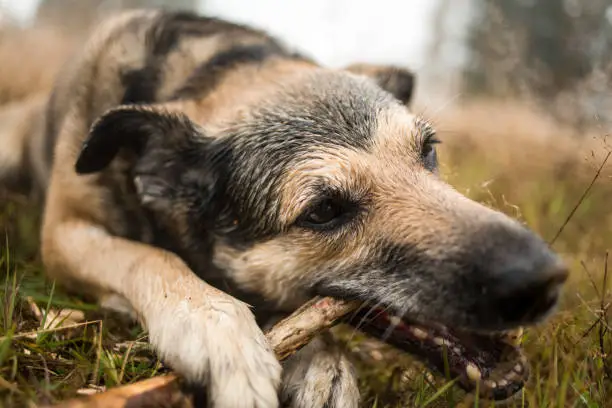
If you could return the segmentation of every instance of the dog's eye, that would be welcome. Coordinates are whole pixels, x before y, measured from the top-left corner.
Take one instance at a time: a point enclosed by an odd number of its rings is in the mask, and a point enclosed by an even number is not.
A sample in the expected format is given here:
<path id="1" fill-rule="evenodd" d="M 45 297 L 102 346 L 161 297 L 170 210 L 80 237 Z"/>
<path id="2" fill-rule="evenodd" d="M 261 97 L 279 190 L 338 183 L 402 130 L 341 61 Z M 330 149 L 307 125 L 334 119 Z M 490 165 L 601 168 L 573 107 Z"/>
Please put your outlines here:
<path id="1" fill-rule="evenodd" d="M 328 199 L 318 204 L 315 208 L 311 210 L 306 218 L 307 221 L 314 224 L 326 224 L 328 223 L 341 214 L 342 210 L 340 206 L 332 200 Z"/>
<path id="2" fill-rule="evenodd" d="M 346 207 L 339 201 L 332 199 L 324 199 L 306 211 L 302 217 L 297 222 L 302 226 L 320 229 L 327 229 L 332 228 L 341 224 L 347 213 Z"/>
<path id="3" fill-rule="evenodd" d="M 425 140 L 423 144 L 421 155 L 424 164 L 427 169 L 431 171 L 435 170 L 437 166 L 437 157 L 436 152 L 435 145 L 441 143 L 441 141 L 432 135 Z"/>

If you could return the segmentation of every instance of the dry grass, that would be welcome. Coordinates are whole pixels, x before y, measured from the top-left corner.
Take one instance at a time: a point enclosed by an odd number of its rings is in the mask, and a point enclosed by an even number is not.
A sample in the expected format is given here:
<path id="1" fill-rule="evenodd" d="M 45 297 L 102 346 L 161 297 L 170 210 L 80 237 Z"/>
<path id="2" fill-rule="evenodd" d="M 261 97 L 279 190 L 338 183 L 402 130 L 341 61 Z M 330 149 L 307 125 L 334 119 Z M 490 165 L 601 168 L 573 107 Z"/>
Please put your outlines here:
<path id="1" fill-rule="evenodd" d="M 533 375 L 522 397 L 514 406 L 547 407 L 612 407 L 612 359 L 609 355 L 612 345 L 607 314 L 610 298 L 606 276 L 607 251 L 612 250 L 612 165 L 605 165 L 586 195 L 586 191 L 609 150 L 604 129 L 594 129 L 592 133 L 579 135 L 547 119 L 533 106 L 511 102 L 476 101 L 434 116 L 444 142 L 440 149 L 443 175 L 460 191 L 522 220 L 550 241 L 562 231 L 553 244 L 571 266 L 572 274 L 561 311 L 547 324 L 528 331 L 525 342 L 533 366 Z M 0 231 L 4 232 L 0 246 L 0 405 L 17 406 L 55 401 L 84 392 L 131 382 L 158 374 L 165 370 L 147 348 L 145 335 L 137 325 L 127 324 L 115 316 L 105 316 L 93 305 L 66 295 L 43 277 L 38 252 L 39 209 L 25 198 L 0 193 Z M 372 407 L 427 406 L 488 406 L 484 401 L 474 401 L 406 356 L 399 357 L 391 350 L 380 347 L 358 336 L 347 342 L 360 369 L 364 406 Z M 0 104 L 49 89 L 52 77 L 74 44 L 63 40 L 60 34 L 47 31 L 21 32 L 12 29 L 0 35 Z M 60 316 L 51 322 L 59 309 L 84 310 L 86 323 Z M 63 320 L 63 328 L 48 330 Z M 27 55 L 27 61 L 16 57 Z"/>

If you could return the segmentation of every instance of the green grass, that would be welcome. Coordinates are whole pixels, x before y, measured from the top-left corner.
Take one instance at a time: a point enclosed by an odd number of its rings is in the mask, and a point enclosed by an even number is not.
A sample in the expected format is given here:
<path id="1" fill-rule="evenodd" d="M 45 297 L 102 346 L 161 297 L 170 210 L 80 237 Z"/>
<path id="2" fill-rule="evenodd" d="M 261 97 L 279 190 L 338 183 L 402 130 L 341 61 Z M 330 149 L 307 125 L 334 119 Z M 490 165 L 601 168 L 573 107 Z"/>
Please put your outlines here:
<path id="1" fill-rule="evenodd" d="M 141 328 L 119 316 L 111 315 L 98 309 L 96 305 L 65 294 L 43 275 L 37 248 L 38 210 L 22 197 L 2 197 L 3 204 L 0 210 L 0 222 L 6 238 L 0 248 L 0 299 L 2 299 L 0 315 L 0 406 L 26 406 L 30 404 L 51 403 L 77 395 L 77 390 L 101 386 L 109 387 L 141 380 L 167 371 L 150 351 Z M 49 309 L 56 310 L 67 309 L 84 311 L 86 322 L 68 324 L 62 328 L 54 330 L 44 329 L 46 324 L 52 327 L 67 320 L 46 314 Z M 33 310 L 33 302 L 40 309 L 42 316 L 37 317 Z"/>
<path id="2" fill-rule="evenodd" d="M 474 199 L 484 202 L 524 221 L 549 241 L 564 227 L 554 245 L 572 268 L 571 281 L 566 290 L 561 310 L 546 324 L 526 331 L 524 346 L 530 358 L 532 374 L 523 394 L 508 407 L 612 407 L 612 338 L 608 309 L 611 300 L 607 268 L 612 268 L 612 259 L 607 262 L 608 251 L 612 249 L 612 184 L 608 165 L 585 194 L 594 177 L 596 166 L 585 164 L 580 157 L 567 159 L 566 167 L 537 168 L 518 159 L 503 165 L 482 146 L 453 144 L 442 148 L 443 171 L 451 184 Z M 4 232 L 0 246 L 0 406 L 19 406 L 55 402 L 77 394 L 77 390 L 130 383 L 167 371 L 148 349 L 145 335 L 139 327 L 116 316 L 105 314 L 94 305 L 69 295 L 44 278 L 38 253 L 38 209 L 25 198 L 0 196 L 0 231 Z M 364 407 L 489 407 L 490 403 L 474 399 L 437 375 L 432 375 L 418 362 L 389 348 L 381 346 L 359 335 L 338 330 L 339 338 L 345 341 L 359 370 Z M 44 330 L 47 310 L 63 308 L 85 312 L 87 323 L 54 331 Z M 33 303 L 42 311 L 42 320 L 34 314 Z"/>

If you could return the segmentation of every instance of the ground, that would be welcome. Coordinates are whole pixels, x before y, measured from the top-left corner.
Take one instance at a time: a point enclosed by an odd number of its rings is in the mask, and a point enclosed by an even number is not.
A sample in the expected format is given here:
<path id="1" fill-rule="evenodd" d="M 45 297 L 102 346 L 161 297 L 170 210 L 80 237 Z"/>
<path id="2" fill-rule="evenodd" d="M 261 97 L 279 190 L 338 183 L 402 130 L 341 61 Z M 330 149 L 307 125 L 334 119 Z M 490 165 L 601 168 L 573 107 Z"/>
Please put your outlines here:
<path id="1" fill-rule="evenodd" d="M 532 375 L 522 394 L 507 406 L 554 407 L 612 407 L 612 335 L 608 319 L 609 300 L 608 252 L 612 247 L 612 158 L 606 163 L 612 147 L 606 137 L 606 130 L 596 128 L 578 133 L 549 120 L 534 107 L 515 101 L 474 101 L 459 108 L 448 108 L 432 116 L 443 141 L 439 151 L 443 177 L 464 194 L 520 219 L 544 237 L 563 256 L 572 270 L 559 311 L 546 323 L 527 331 L 523 341 L 531 363 Z M 39 208 L 27 197 L 0 192 L 0 398 L 0 406 L 23 406 L 56 402 L 65 398 L 151 377 L 168 371 L 148 349 L 145 334 L 138 326 L 102 312 L 94 305 L 67 295 L 43 276 L 38 251 Z M 364 407 L 485 407 L 491 404 L 467 396 L 439 375 L 432 374 L 411 358 L 340 326 L 335 334 L 345 342 L 359 370 Z M 4 67 L 0 75 L 11 76 L 10 67 Z M 9 99 L 20 93 L 17 83 Z M 49 80 L 44 77 L 40 87 L 44 88 Z"/>

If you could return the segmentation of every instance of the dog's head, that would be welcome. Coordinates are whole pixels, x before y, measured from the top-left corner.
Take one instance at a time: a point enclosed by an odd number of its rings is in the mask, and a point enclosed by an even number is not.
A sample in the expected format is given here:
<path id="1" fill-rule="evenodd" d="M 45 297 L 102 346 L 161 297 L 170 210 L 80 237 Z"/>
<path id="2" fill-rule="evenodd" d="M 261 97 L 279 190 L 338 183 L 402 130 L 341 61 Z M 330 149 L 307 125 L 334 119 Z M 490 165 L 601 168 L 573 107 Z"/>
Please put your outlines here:
<path id="1" fill-rule="evenodd" d="M 240 287 L 285 305 L 302 301 L 314 294 L 360 299 L 379 309 L 392 310 L 424 330 L 410 332 L 419 339 L 437 345 L 463 336 L 444 330 L 499 331 L 540 321 L 552 311 L 567 273 L 562 263 L 541 239 L 517 222 L 458 193 L 437 176 L 436 145 L 439 141 L 431 124 L 409 111 L 414 77 L 403 69 L 360 65 L 341 71 L 314 69 L 312 73 L 287 82 L 275 93 L 253 106 L 248 115 L 244 115 L 211 134 L 185 116 L 152 108 L 122 107 L 108 112 L 95 124 L 76 167 L 82 174 L 103 169 L 123 147 L 137 154 L 132 176 L 143 204 L 174 225 L 177 233 L 197 251 L 199 242 L 211 246 L 213 263 Z M 461 349 L 458 358 L 469 376 L 468 364 L 476 364 L 481 377 L 487 375 L 485 362 L 479 365 Z"/>

